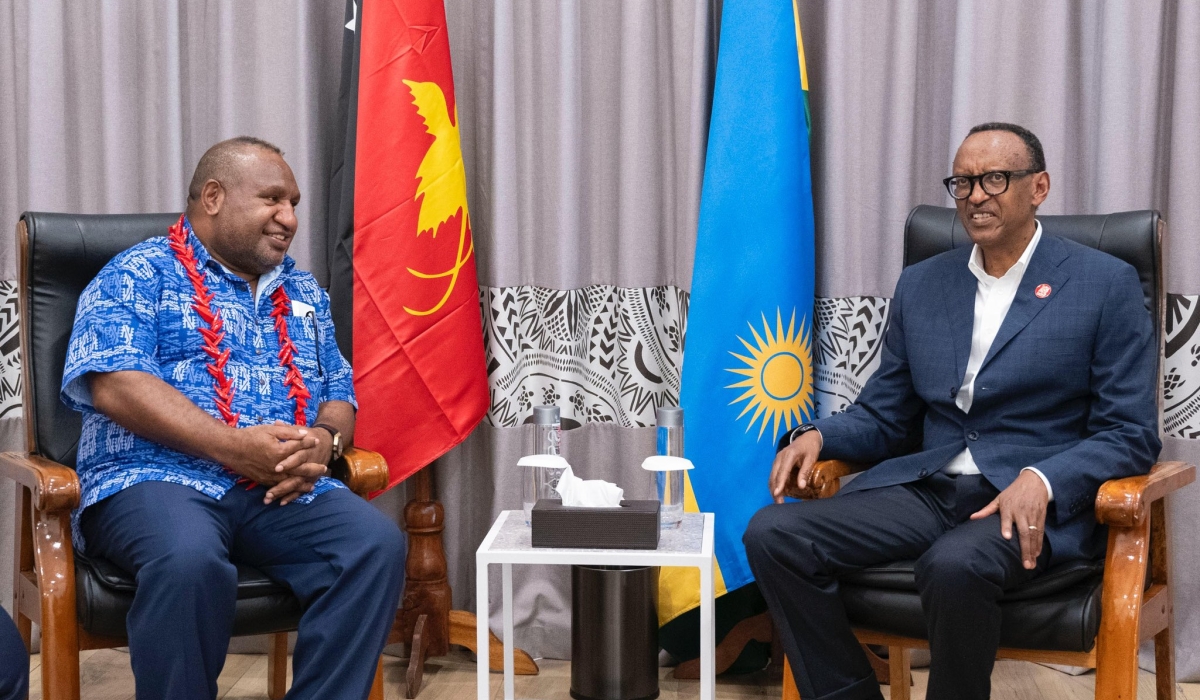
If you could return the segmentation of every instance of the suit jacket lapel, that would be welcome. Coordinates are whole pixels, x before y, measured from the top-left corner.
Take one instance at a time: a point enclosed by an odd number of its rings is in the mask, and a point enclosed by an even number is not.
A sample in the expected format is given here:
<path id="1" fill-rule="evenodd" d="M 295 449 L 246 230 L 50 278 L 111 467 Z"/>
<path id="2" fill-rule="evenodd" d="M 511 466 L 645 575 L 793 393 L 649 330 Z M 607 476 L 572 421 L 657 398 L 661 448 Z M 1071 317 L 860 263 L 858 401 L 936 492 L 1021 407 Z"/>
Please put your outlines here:
<path id="1" fill-rule="evenodd" d="M 955 390 L 962 385 L 970 353 L 977 286 L 977 280 L 968 268 L 968 262 L 972 248 L 967 247 L 965 256 L 957 256 L 950 273 L 945 296 L 945 308 L 954 345 L 955 369 L 957 382 L 954 386 Z"/>
<path id="2" fill-rule="evenodd" d="M 1055 300 L 1057 294 L 1070 275 L 1058 266 L 1069 254 L 1059 239 L 1043 235 L 1024 274 L 1013 301 L 981 366 L 981 370 L 1023 329 L 1045 308 Z M 1044 298 L 1039 298 L 1034 291 L 1042 284 L 1050 285 L 1050 294 Z"/>

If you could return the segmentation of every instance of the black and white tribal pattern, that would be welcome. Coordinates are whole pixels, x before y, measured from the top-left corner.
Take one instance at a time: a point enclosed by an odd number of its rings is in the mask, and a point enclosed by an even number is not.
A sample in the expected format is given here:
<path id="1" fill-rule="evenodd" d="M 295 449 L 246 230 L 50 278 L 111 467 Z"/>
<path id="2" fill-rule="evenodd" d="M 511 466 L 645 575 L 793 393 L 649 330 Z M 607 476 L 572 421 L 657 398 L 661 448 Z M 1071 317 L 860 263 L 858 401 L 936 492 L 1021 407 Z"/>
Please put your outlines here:
<path id="1" fill-rule="evenodd" d="M 480 289 L 491 401 L 487 418 L 493 426 L 516 427 L 532 415 L 532 406 L 554 404 L 561 408 L 564 429 L 594 422 L 611 422 L 623 427 L 653 427 L 657 406 L 679 404 L 680 376 L 689 294 L 674 287 L 622 288 L 609 285 L 596 285 L 576 290 L 557 290 L 528 286 Z"/>
<path id="2" fill-rule="evenodd" d="M 1200 438 L 1200 295 L 1168 295 L 1166 313 L 1166 332 L 1163 371 L 1163 392 L 1164 404 L 1163 429 L 1166 436 L 1194 439 Z"/>
<path id="3" fill-rule="evenodd" d="M 610 422 L 626 427 L 654 426 L 654 407 L 678 403 L 689 294 L 674 287 L 628 288 L 598 285 L 581 289 L 561 291 L 528 286 L 480 289 L 491 398 L 488 419 L 494 426 L 513 427 L 530 417 L 533 406 L 552 403 L 561 406 L 565 429 L 590 422 Z M 879 343 L 891 300 L 880 297 L 817 298 L 815 305 L 814 379 L 818 417 L 841 411 L 854 400 L 879 361 Z M 1167 436 L 1200 439 L 1200 295 L 1168 295 L 1164 368 L 1164 431 Z M 0 419 L 22 418 L 22 384 L 19 342 L 17 283 L 0 280 Z"/>
<path id="4" fill-rule="evenodd" d="M 876 297 L 847 297 L 843 298 L 818 298 L 814 306 L 816 321 L 816 342 L 814 348 L 814 382 L 817 416 L 824 417 L 842 411 L 854 401 L 867 379 L 879 365 L 879 347 L 891 299 Z"/>
<path id="5" fill-rule="evenodd" d="M 2 281 L 0 285 L 0 419 L 19 419 L 23 417 L 22 400 L 22 371 L 20 355 L 18 285 L 13 281 Z"/>

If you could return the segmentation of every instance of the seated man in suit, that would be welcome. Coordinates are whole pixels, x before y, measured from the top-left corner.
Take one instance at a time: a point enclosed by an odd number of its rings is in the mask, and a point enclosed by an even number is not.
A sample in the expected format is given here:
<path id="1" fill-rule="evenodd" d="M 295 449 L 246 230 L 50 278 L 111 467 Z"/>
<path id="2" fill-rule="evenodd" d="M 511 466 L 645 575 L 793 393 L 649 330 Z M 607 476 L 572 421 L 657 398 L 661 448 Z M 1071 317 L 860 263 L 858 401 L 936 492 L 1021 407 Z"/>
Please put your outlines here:
<path id="1" fill-rule="evenodd" d="M 914 559 L 932 658 L 927 697 L 931 700 L 984 699 L 990 695 L 990 677 L 999 643 L 1001 594 L 1060 561 L 1101 556 L 1106 534 L 1094 519 L 1093 502 L 1103 481 L 1147 472 L 1159 452 L 1155 379 L 1158 349 L 1136 270 L 1112 256 L 1060 238 L 1044 236 L 1034 214 L 1051 188 L 1041 146 L 1034 134 L 1014 124 L 990 123 L 973 128 L 958 150 L 947 185 L 974 246 L 955 249 L 905 269 L 896 286 L 878 368 L 854 403 L 843 413 L 800 426 L 782 440 L 768 484 L 777 503 L 756 513 L 744 536 L 750 564 L 777 623 L 803 699 L 882 698 L 872 670 L 854 637 L 837 592 L 840 574 L 893 560 Z M 783 504 L 782 494 L 795 465 L 801 489 L 819 457 L 877 464 L 851 481 L 832 499 Z M 923 436 L 911 454 L 913 435 Z"/>
<path id="2" fill-rule="evenodd" d="M 106 265 L 80 296 L 62 384 L 62 400 L 84 414 L 77 466 L 83 496 L 74 520 L 76 544 L 86 553 L 102 557 L 135 574 L 138 586 L 126 624 L 138 699 L 213 699 L 232 631 L 237 585 L 236 561 L 256 568 L 294 592 L 304 608 L 294 653 L 294 681 L 288 698 L 365 698 L 393 620 L 403 582 L 405 543 L 395 524 L 328 476 L 328 465 L 352 438 L 356 409 L 350 367 L 336 347 L 327 294 L 285 254 L 297 230 L 299 188 L 278 147 L 257 139 L 243 136 L 216 144 L 201 157 L 190 185 L 186 212 L 171 229 L 122 253 Z"/>

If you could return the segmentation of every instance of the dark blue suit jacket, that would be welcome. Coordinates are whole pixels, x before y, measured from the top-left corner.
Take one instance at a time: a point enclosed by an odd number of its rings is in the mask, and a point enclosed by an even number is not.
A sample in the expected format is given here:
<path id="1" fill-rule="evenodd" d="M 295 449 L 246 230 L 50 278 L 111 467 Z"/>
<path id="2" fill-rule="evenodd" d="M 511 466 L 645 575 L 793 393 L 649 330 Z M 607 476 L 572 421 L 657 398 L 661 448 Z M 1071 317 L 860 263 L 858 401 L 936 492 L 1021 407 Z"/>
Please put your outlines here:
<path id="1" fill-rule="evenodd" d="M 1097 556 L 1105 549 L 1104 530 L 1094 520 L 1094 499 L 1105 480 L 1146 473 L 1159 453 L 1156 391 L 1157 349 L 1151 321 L 1135 269 L 1115 257 L 1064 239 L 1043 235 L 1031 258 L 1016 295 L 974 383 L 975 394 L 969 415 L 955 405 L 955 394 L 963 382 L 970 349 L 977 281 L 968 268 L 971 246 L 951 250 L 905 269 L 897 285 L 881 350 L 881 363 L 855 402 L 843 413 L 815 421 L 825 441 L 820 458 L 879 463 L 847 484 L 842 493 L 916 481 L 940 469 L 967 446 L 984 477 L 999 490 L 1011 485 L 1025 466 L 1038 467 L 1054 488 L 1046 525 L 1053 562 Z M 1034 290 L 1043 283 L 1052 287 L 1048 298 L 1037 298 Z"/>

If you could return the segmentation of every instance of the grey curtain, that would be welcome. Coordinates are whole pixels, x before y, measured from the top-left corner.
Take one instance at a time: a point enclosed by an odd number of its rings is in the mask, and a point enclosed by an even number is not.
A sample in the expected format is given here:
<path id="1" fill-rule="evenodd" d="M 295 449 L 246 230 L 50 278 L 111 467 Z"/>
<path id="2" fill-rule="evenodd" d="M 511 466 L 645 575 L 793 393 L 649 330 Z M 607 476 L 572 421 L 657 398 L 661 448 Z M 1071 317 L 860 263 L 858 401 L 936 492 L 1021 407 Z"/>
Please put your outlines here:
<path id="1" fill-rule="evenodd" d="M 257 135 L 281 146 L 302 190 L 301 230 L 291 252 L 309 270 L 325 258 L 311 250 L 310 226 L 323 220 L 329 144 L 325 135 L 336 110 L 343 7 L 321 0 L 162 2 L 154 0 L 113 0 L 82 2 L 63 0 L 8 0 L 0 5 L 0 145 L 0 221 L 10 228 L 24 209 L 94 213 L 181 211 L 195 161 L 215 141 L 241 134 Z M 0 278 L 15 278 L 13 236 L 0 234 Z"/>
<path id="2" fill-rule="evenodd" d="M 499 510 L 520 504 L 511 476 L 531 406 L 552 401 L 563 408 L 566 456 L 587 476 L 618 481 L 635 496 L 649 491 L 635 467 L 653 448 L 653 406 L 677 400 L 719 8 L 695 0 L 585 2 L 568 0 L 446 0 L 475 235 L 494 403 L 482 427 L 434 468 L 447 516 L 447 549 L 456 607 L 471 608 L 474 549 Z M 1191 244 L 1190 223 L 1200 218 L 1200 129 L 1200 0 L 1023 1 L 955 0 L 800 0 L 814 111 L 813 158 L 817 221 L 819 411 L 829 412 L 852 400 L 874 367 L 872 353 L 900 267 L 902 220 L 915 203 L 949 204 L 938 184 L 969 125 L 986 120 L 1016 120 L 1040 135 L 1046 147 L 1053 188 L 1045 213 L 1083 213 L 1154 207 L 1168 219 L 1171 314 L 1164 393 L 1166 456 L 1200 462 L 1200 370 L 1193 364 L 1200 355 L 1200 248 Z M 92 2 L 10 0 L 0 8 L 0 220 L 10 227 L 24 208 L 99 212 L 179 210 L 193 163 L 212 141 L 251 132 L 283 146 L 303 190 L 302 227 L 321 222 L 338 79 L 343 5 L 324 1 Z M 1186 539 L 1200 524 L 1200 486 L 1173 499 L 1179 677 L 1200 680 L 1200 559 Z M 565 571 L 522 571 L 516 578 L 518 642 L 536 654 L 565 655 L 569 611 Z M 11 561 L 11 486 L 0 486 L 0 561 Z M 292 252 L 323 279 L 324 254 L 303 230 Z M 14 276 L 12 239 L 0 233 L 0 278 Z M 19 446 L 20 424 L 0 417 L 5 449 Z M 397 490 L 378 505 L 397 515 L 404 495 Z M 9 578 L 0 575 L 0 600 L 8 601 Z"/>
<path id="3" fill-rule="evenodd" d="M 1033 130 L 1043 142 L 1052 179 L 1051 195 L 1041 210 L 1047 214 L 1104 212 L 1157 207 L 1169 221 L 1190 222 L 1200 209 L 1200 201 L 1187 190 L 1199 171 L 1200 134 L 1196 128 L 1200 54 L 1197 0 L 1090 2 L 830 2 L 803 0 L 800 4 L 812 80 L 814 176 L 818 230 L 818 297 L 890 296 L 902 265 L 900 231 L 907 213 L 915 203 L 951 204 L 941 185 L 958 144 L 971 126 L 984 121 L 1015 121 Z M 1183 244 L 1183 230 L 1174 232 L 1168 271 L 1170 292 L 1195 294 L 1200 286 L 1200 249 Z"/>

